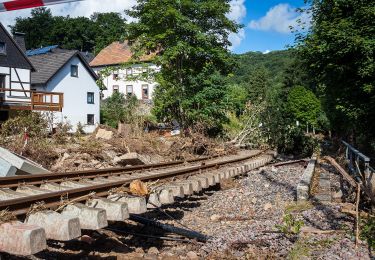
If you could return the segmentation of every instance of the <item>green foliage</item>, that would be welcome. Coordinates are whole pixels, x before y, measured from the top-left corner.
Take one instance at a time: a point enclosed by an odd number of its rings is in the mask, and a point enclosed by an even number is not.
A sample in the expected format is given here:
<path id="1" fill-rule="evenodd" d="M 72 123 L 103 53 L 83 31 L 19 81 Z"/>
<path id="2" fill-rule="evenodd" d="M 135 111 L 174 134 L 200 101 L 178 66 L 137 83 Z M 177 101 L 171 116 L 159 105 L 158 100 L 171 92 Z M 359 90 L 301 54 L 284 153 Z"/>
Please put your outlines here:
<path id="1" fill-rule="evenodd" d="M 246 89 L 246 88 L 239 84 L 229 84 L 227 88 L 226 97 L 225 95 L 226 107 L 227 105 L 226 110 L 235 113 L 235 115 L 239 116 L 244 111 L 246 102 L 248 101 L 248 93 Z"/>
<path id="2" fill-rule="evenodd" d="M 48 135 L 48 123 L 41 113 L 26 111 L 21 111 L 14 117 L 9 119 L 1 125 L 0 131 L 2 138 L 14 135 L 18 135 L 22 134 L 26 131 L 31 138 L 36 137 L 44 137 Z"/>
<path id="3" fill-rule="evenodd" d="M 21 32 L 25 33 L 26 47 L 30 49 L 40 48 L 42 46 L 55 45 L 59 45 L 64 48 L 69 49 L 73 49 L 97 53 L 103 48 L 114 41 L 121 40 L 126 33 L 126 20 L 118 13 L 94 13 L 90 18 L 82 17 L 75 17 L 77 18 L 58 16 L 53 16 L 50 10 L 44 7 L 31 10 L 31 17 L 24 18 L 20 17 L 16 18 L 16 23 L 11 28 L 12 32 Z"/>
<path id="4" fill-rule="evenodd" d="M 265 54 L 258 52 L 250 52 L 243 54 L 234 55 L 235 60 L 238 64 L 234 72 L 235 76 L 230 79 L 236 83 L 245 83 L 249 82 L 255 70 L 262 69 L 266 70 L 267 77 L 269 82 L 273 85 L 279 84 L 283 82 L 285 78 L 285 70 L 293 68 L 294 56 L 294 50 L 290 49 L 291 50 L 275 51 Z"/>
<path id="5" fill-rule="evenodd" d="M 313 92 L 307 89 L 302 86 L 296 86 L 290 91 L 288 95 L 287 102 L 288 109 L 294 116 L 294 118 L 304 125 L 308 124 L 318 128 L 319 117 L 323 113 L 320 102 Z"/>
<path id="6" fill-rule="evenodd" d="M 76 125 L 76 130 L 75 135 L 78 137 L 84 134 L 85 134 L 84 127 L 81 122 L 78 122 L 77 127 Z"/>
<path id="7" fill-rule="evenodd" d="M 370 216 L 367 220 L 363 221 L 363 224 L 361 228 L 361 238 L 367 240 L 367 242 L 370 248 L 375 249 L 375 218 L 373 215 L 372 217 Z"/>
<path id="8" fill-rule="evenodd" d="M 57 144 L 64 144 L 68 141 L 69 133 L 70 133 L 72 129 L 72 125 L 68 122 L 67 121 L 65 122 L 58 122 L 55 128 L 55 132 L 53 136 L 54 139 Z"/>
<path id="9" fill-rule="evenodd" d="M 299 234 L 301 228 L 304 224 L 305 223 L 301 220 L 296 220 L 295 216 L 291 214 L 285 214 L 283 217 L 283 223 L 280 225 L 276 225 L 275 227 L 281 232 L 285 235 L 288 236 L 295 235 Z"/>
<path id="10" fill-rule="evenodd" d="M 245 86 L 248 91 L 248 96 L 251 101 L 257 103 L 262 101 L 265 97 L 267 91 L 270 87 L 270 79 L 269 71 L 264 67 L 258 67 L 253 70 L 249 76 L 248 81 L 244 84 Z"/>
<path id="11" fill-rule="evenodd" d="M 323 104 L 328 117 L 335 127 L 335 131 L 342 137 L 349 135 L 361 135 L 363 144 L 367 146 L 370 141 L 375 139 L 375 69 L 374 62 L 375 52 L 375 6 L 373 0 L 356 0 L 338 1 L 324 0 L 320 1 L 310 0 L 311 6 L 307 11 L 312 15 L 312 26 L 308 33 L 297 34 L 297 50 L 307 72 L 316 86 L 323 85 L 324 89 Z"/>
<path id="12" fill-rule="evenodd" d="M 157 77 L 159 86 L 155 92 L 154 101 L 154 113 L 161 120 L 177 119 L 185 128 L 191 126 L 198 122 L 204 125 L 207 131 L 214 129 L 220 129 L 221 123 L 225 118 L 225 101 L 226 85 L 225 78 L 230 72 L 233 67 L 233 60 L 227 48 L 230 44 L 228 39 L 229 33 L 237 31 L 239 27 L 236 23 L 228 19 L 226 15 L 230 10 L 229 0 L 220 1 L 216 0 L 203 1 L 189 0 L 180 1 L 162 0 L 138 0 L 136 6 L 127 14 L 138 20 L 129 25 L 129 39 L 134 42 L 133 47 L 136 57 L 151 52 L 157 52 L 155 62 L 161 66 L 161 70 Z"/>
<path id="13" fill-rule="evenodd" d="M 133 123 L 137 116 L 135 111 L 139 104 L 139 103 L 135 95 L 125 96 L 123 93 L 115 92 L 110 97 L 103 101 L 101 108 L 101 115 L 102 123 L 114 128 L 117 128 L 119 122 L 128 123 Z"/>

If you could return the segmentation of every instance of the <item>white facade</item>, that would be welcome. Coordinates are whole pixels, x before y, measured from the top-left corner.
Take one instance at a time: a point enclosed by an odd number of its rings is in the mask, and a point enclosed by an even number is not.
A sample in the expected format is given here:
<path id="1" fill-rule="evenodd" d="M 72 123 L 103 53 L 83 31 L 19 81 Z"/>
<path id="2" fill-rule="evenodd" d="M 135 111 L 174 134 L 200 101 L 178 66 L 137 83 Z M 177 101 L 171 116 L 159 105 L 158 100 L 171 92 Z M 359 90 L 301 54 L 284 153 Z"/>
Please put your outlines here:
<path id="1" fill-rule="evenodd" d="M 151 74 L 160 71 L 159 67 L 153 64 L 135 64 L 125 68 L 119 68 L 103 79 L 103 82 L 107 89 L 102 91 L 103 95 L 103 100 L 109 97 L 116 91 L 117 91 L 126 95 L 128 94 L 132 94 L 136 96 L 138 100 L 143 100 L 148 101 L 152 100 L 153 93 L 157 83 L 153 80 L 140 79 L 140 76 L 142 73 L 147 74 Z M 107 67 L 93 67 L 93 70 L 99 75 L 100 71 L 101 71 Z M 138 80 L 133 79 L 137 78 Z"/>
<path id="2" fill-rule="evenodd" d="M 75 132 L 79 123 L 83 126 L 85 133 L 92 133 L 100 122 L 100 91 L 93 77 L 79 58 L 75 56 L 59 70 L 47 84 L 43 87 L 33 87 L 38 91 L 56 92 L 64 94 L 64 99 L 62 112 L 54 112 L 54 123 L 63 122 L 67 122 L 73 126 L 72 132 Z M 72 76 L 71 73 L 71 68 L 72 64 L 78 66 L 78 77 Z M 93 96 L 93 103 L 88 103 L 88 95 Z"/>
<path id="3" fill-rule="evenodd" d="M 16 90 L 17 91 L 6 91 L 0 95 L 4 98 L 4 102 L 30 102 L 30 92 L 19 92 L 24 90 L 28 91 L 30 90 L 31 72 L 29 69 L 25 69 L 5 67 L 0 67 L 0 81 L 1 88 Z"/>

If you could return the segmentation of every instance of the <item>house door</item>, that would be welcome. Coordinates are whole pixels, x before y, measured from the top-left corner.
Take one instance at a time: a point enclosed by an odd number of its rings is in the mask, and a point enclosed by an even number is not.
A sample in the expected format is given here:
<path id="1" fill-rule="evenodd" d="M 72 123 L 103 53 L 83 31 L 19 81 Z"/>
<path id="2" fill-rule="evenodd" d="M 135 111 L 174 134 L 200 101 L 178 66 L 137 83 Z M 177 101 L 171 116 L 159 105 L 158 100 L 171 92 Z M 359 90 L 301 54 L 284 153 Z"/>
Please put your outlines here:
<path id="1" fill-rule="evenodd" d="M 145 85 L 142 85 L 142 99 L 146 100 L 149 99 L 149 88 L 147 84 L 143 84 Z"/>

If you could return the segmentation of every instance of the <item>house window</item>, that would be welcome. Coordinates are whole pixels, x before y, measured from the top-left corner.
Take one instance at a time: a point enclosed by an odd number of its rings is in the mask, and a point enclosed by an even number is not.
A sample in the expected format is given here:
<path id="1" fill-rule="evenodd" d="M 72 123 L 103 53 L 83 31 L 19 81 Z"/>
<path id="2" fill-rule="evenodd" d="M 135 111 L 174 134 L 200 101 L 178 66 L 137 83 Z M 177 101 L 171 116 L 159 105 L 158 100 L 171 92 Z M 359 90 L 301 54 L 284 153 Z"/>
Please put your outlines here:
<path id="1" fill-rule="evenodd" d="M 142 99 L 149 99 L 149 88 L 147 84 L 143 84 L 145 85 L 142 85 Z"/>
<path id="2" fill-rule="evenodd" d="M 113 85 L 113 93 L 118 93 L 119 91 L 119 86 L 117 85 Z"/>
<path id="3" fill-rule="evenodd" d="M 127 68 L 126 70 L 126 74 L 127 76 L 132 75 L 132 68 Z"/>
<path id="4" fill-rule="evenodd" d="M 118 80 L 119 78 L 119 74 L 115 73 L 114 75 L 113 73 L 113 80 Z"/>
<path id="5" fill-rule="evenodd" d="M 133 94 L 133 85 L 127 85 L 126 88 L 126 92 L 127 96 L 129 96 Z"/>
<path id="6" fill-rule="evenodd" d="M 94 92 L 87 92 L 87 103 L 90 104 L 94 104 Z"/>
<path id="7" fill-rule="evenodd" d="M 0 55 L 6 55 L 6 43 L 4 42 L 0 42 Z"/>
<path id="8" fill-rule="evenodd" d="M 94 119 L 94 114 L 87 114 L 87 125 L 94 125 L 95 124 Z"/>
<path id="9" fill-rule="evenodd" d="M 78 66 L 76 65 L 71 65 L 71 77 L 78 77 Z"/>

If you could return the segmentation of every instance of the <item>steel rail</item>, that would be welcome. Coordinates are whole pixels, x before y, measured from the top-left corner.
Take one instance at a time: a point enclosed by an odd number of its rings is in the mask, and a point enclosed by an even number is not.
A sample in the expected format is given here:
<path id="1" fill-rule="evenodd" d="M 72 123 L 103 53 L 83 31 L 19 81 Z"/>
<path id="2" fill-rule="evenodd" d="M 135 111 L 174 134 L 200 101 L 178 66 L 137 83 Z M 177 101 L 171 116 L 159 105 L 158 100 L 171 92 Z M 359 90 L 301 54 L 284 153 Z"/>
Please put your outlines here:
<path id="1" fill-rule="evenodd" d="M 130 184 L 134 180 L 150 181 L 154 180 L 171 178 L 177 176 L 185 175 L 218 167 L 224 165 L 238 162 L 254 158 L 266 152 L 267 151 L 261 151 L 255 154 L 236 158 L 218 162 L 207 163 L 183 169 L 179 169 L 172 171 L 154 174 L 146 176 L 136 177 L 117 181 L 84 187 L 48 193 L 36 195 L 3 201 L 0 201 L 0 210 L 8 210 L 15 215 L 25 215 L 29 210 L 30 206 L 38 202 L 43 201 L 45 206 L 48 208 L 53 208 L 58 207 L 61 203 L 61 198 L 66 197 L 76 202 L 85 201 L 90 193 L 95 192 L 95 196 L 102 197 L 109 195 L 109 190 L 115 188 Z"/>
<path id="2" fill-rule="evenodd" d="M 216 158 L 219 156 L 215 156 L 211 157 L 203 157 L 195 159 L 183 161 L 183 160 L 153 164 L 141 165 L 125 167 L 113 168 L 100 169 L 81 171 L 69 172 L 49 173 L 45 174 L 23 175 L 16 176 L 4 177 L 0 179 L 0 188 L 15 188 L 21 185 L 38 185 L 42 184 L 46 182 L 60 182 L 68 179 L 71 180 L 79 180 L 83 178 L 87 178 L 106 177 L 116 174 L 128 173 L 129 174 L 141 171 L 155 169 L 160 169 L 184 164 L 185 163 L 193 163 Z"/>

